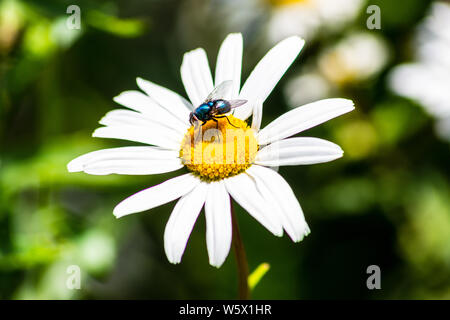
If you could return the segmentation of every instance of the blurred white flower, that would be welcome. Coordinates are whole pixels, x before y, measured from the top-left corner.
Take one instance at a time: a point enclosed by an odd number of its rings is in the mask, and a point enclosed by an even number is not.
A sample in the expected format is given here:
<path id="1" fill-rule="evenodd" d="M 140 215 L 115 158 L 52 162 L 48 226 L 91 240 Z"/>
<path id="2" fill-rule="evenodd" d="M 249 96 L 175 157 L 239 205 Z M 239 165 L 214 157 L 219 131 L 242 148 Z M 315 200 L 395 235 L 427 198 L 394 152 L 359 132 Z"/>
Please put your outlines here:
<path id="1" fill-rule="evenodd" d="M 318 31 L 335 31 L 340 29 L 347 23 L 355 19 L 360 12 L 365 0 L 270 0 L 273 5 L 270 19 L 268 25 L 268 36 L 271 42 L 276 42 L 288 36 L 297 34 L 308 40 L 313 38 Z"/>
<path id="2" fill-rule="evenodd" d="M 7 0 L 0 2 L 0 51 L 8 51 L 12 46 L 16 40 L 19 33 L 21 29 L 25 22 L 25 10 L 23 5 L 16 1 Z"/>
<path id="3" fill-rule="evenodd" d="M 312 102 L 318 100 L 323 99 L 330 96 L 332 89 L 330 84 L 324 76 L 318 72 L 311 71 L 309 72 L 301 72 L 300 75 L 294 77 L 288 81 L 283 90 L 285 98 L 290 106 L 296 106 Z"/>
<path id="4" fill-rule="evenodd" d="M 357 84 L 358 83 L 369 80 L 381 72 L 389 60 L 390 56 L 388 47 L 384 39 L 370 32 L 357 32 L 349 35 L 333 45 L 324 49 L 319 55 L 317 60 L 313 61 L 308 67 L 308 70 L 302 71 L 296 76 L 289 80 L 284 90 L 285 96 L 290 105 L 298 105 L 329 97 L 337 92 L 341 86 Z"/>
<path id="5" fill-rule="evenodd" d="M 433 5 L 429 14 L 418 28 L 415 41 L 415 48 L 416 58 L 415 62 L 404 64 L 397 67 L 392 71 L 389 77 L 389 84 L 392 90 L 398 94 L 414 100 L 425 108 L 429 114 L 437 119 L 436 131 L 443 138 L 450 140 L 450 25 L 450 5 L 443 2 L 436 2 Z"/>
<path id="6" fill-rule="evenodd" d="M 340 32 L 343 28 L 356 19 L 362 11 L 367 0 L 215 0 L 211 1 L 197 0 L 185 0 L 179 14 L 178 27 L 181 41 L 187 44 L 202 42 L 213 39 L 219 34 L 225 34 L 238 30 L 243 33 L 245 38 L 251 47 L 259 48 L 267 45 L 272 45 L 292 35 L 297 35 L 308 40 L 312 40 L 320 33 L 327 34 Z"/>
<path id="7" fill-rule="evenodd" d="M 325 50 L 319 57 L 318 63 L 321 73 L 331 82 L 337 85 L 360 82 L 367 80 L 379 73 L 387 64 L 389 57 L 389 53 L 386 42 L 379 36 L 373 33 L 367 32 L 360 32 L 349 35 L 333 46 Z"/>
<path id="8" fill-rule="evenodd" d="M 346 99 L 330 99 L 318 101 L 289 111 L 261 129 L 262 104 L 302 49 L 305 41 L 295 36 L 283 40 L 268 52 L 258 63 L 240 90 L 243 42 L 241 34 L 230 34 L 223 43 L 218 54 L 214 83 L 205 51 L 201 48 L 185 53 L 181 68 L 181 77 L 191 103 L 174 92 L 138 77 L 137 84 L 146 94 L 136 91 L 127 91 L 120 94 L 114 101 L 132 110 L 112 110 L 99 122 L 104 126 L 94 132 L 93 137 L 121 139 L 153 145 L 116 148 L 96 151 L 81 156 L 68 163 L 69 172 L 84 172 L 95 175 L 118 174 L 142 175 L 170 172 L 185 167 L 189 172 L 137 193 L 124 200 L 115 207 L 113 213 L 117 217 L 148 210 L 180 198 L 173 210 L 166 227 L 164 237 L 165 252 L 170 262 L 179 263 L 183 254 L 190 234 L 203 206 L 205 207 L 206 227 L 206 239 L 210 264 L 217 267 L 221 266 L 227 257 L 232 239 L 232 224 L 230 206 L 230 196 L 234 198 L 245 210 L 276 236 L 282 236 L 283 228 L 293 241 L 300 241 L 310 232 L 301 208 L 289 184 L 275 171 L 270 168 L 285 165 L 303 165 L 331 161 L 344 155 L 342 149 L 334 143 L 316 138 L 301 137 L 289 138 L 294 135 L 354 109 L 353 102 Z M 208 121 L 198 129 L 189 123 L 189 114 L 205 100 L 214 87 L 228 80 L 232 80 L 233 86 L 229 99 L 244 99 L 248 101 L 245 105 L 235 109 L 233 114 L 216 122 Z M 223 136 L 217 140 L 195 140 L 197 134 L 216 127 Z M 251 116 L 253 121 L 250 128 L 245 120 Z M 234 140 L 241 140 L 250 142 L 241 144 Z M 233 131 L 230 139 L 228 130 Z"/>

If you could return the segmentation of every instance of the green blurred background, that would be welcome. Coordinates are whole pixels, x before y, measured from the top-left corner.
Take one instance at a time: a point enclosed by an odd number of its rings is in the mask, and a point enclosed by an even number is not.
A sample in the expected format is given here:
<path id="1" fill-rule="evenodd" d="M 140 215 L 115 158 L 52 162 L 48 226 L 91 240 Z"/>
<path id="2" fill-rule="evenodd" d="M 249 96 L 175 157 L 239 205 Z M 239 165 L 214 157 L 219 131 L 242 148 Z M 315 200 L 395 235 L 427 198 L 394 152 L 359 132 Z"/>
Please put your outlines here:
<path id="1" fill-rule="evenodd" d="M 140 76 L 185 95 L 179 74 L 183 52 L 200 46 L 205 47 L 212 67 L 220 44 L 228 32 L 242 32 L 244 36 L 243 80 L 280 35 L 270 22 L 277 12 L 297 1 L 111 0 L 107 1 L 3 0 L 0 4 L 0 299 L 117 299 L 121 298 L 178 299 L 224 299 L 237 297 L 237 275 L 232 251 L 221 269 L 210 267 L 207 258 L 204 215 L 200 215 L 180 265 L 172 265 L 166 259 L 163 247 L 163 230 L 174 203 L 117 220 L 112 214 L 113 207 L 127 196 L 179 173 L 150 176 L 92 176 L 82 173 L 67 173 L 66 164 L 78 155 L 101 148 L 131 145 L 127 142 L 90 138 L 99 120 L 107 111 L 118 107 L 111 99 L 124 90 L 136 90 L 135 77 Z M 307 36 L 307 46 L 264 104 L 263 126 L 309 95 L 320 98 L 319 86 L 332 96 L 354 99 L 355 111 L 304 133 L 337 142 L 345 151 L 344 157 L 331 163 L 281 168 L 280 172 L 291 185 L 301 204 L 312 232 L 301 243 L 293 244 L 287 236 L 276 238 L 238 207 L 237 214 L 251 270 L 264 261 L 272 267 L 251 294 L 258 299 L 326 299 L 345 298 L 368 299 L 450 299 L 450 144 L 437 136 L 433 127 L 434 121 L 418 103 L 395 95 L 388 88 L 386 79 L 392 67 L 414 58 L 413 38 L 417 26 L 426 15 L 431 2 L 421 0 L 369 1 L 381 8 L 381 30 L 367 30 L 366 25 L 368 3 L 362 0 L 354 15 L 338 25 L 323 26 L 326 19 Z M 355 33 L 379 39 L 386 57 L 371 75 L 360 76 L 367 67 L 344 74 L 333 46 Z M 381 268 L 382 290 L 368 290 L 366 268 L 373 263 Z M 82 273 L 81 290 L 66 289 L 67 269 L 71 264 L 80 266 Z M 81 7 L 81 30 L 68 30 L 66 9 L 71 3 Z M 306 73 L 316 74 L 316 78 L 305 79 L 296 87 L 296 79 Z M 302 88 L 305 93 L 294 99 L 294 93 Z M 293 16 L 292 25 L 303 19 Z"/>

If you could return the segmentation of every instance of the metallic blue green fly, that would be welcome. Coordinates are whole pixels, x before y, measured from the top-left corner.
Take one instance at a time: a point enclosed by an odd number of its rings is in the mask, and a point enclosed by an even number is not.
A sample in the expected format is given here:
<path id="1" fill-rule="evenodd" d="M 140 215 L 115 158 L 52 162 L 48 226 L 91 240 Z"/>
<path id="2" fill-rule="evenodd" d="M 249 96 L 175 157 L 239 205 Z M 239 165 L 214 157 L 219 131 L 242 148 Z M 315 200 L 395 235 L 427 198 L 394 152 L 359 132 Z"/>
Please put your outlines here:
<path id="1" fill-rule="evenodd" d="M 206 124 L 208 120 L 213 120 L 218 127 L 218 118 L 226 118 L 230 125 L 234 126 L 225 114 L 229 113 L 231 110 L 244 104 L 248 101 L 246 100 L 225 100 L 224 98 L 230 90 L 232 86 L 232 80 L 228 80 L 223 82 L 219 85 L 212 91 L 201 105 L 197 107 L 194 111 L 190 113 L 189 118 L 191 125 L 194 125 L 194 121 L 202 121 L 202 125 Z"/>

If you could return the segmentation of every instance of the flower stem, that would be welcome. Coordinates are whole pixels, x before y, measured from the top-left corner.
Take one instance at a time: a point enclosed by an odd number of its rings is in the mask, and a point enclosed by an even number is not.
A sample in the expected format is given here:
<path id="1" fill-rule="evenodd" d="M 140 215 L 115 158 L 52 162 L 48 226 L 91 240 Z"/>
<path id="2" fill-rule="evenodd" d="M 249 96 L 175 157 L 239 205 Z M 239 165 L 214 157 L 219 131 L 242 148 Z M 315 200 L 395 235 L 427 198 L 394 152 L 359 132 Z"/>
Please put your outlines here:
<path id="1" fill-rule="evenodd" d="M 250 292 L 248 284 L 248 275 L 249 277 L 248 264 L 245 250 L 239 230 L 238 222 L 237 221 L 233 206 L 233 201 L 230 197 L 231 214 L 232 218 L 232 242 L 236 260 L 238 273 L 238 281 L 239 299 L 244 300 L 250 299 Z"/>

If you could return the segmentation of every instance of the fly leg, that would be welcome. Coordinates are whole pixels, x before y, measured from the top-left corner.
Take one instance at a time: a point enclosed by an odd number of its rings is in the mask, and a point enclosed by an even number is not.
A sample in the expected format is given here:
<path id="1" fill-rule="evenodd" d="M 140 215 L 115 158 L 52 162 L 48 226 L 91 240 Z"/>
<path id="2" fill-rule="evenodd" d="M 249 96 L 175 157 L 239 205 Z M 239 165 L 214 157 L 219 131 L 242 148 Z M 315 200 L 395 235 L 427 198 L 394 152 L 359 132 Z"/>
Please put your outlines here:
<path id="1" fill-rule="evenodd" d="M 211 118 L 211 120 L 213 120 L 216 124 L 216 128 L 218 131 L 218 125 L 219 125 L 217 120 L 215 118 Z"/>
<path id="2" fill-rule="evenodd" d="M 217 116 L 214 118 L 226 118 L 229 124 L 236 128 L 240 128 L 232 124 L 227 116 Z"/>

